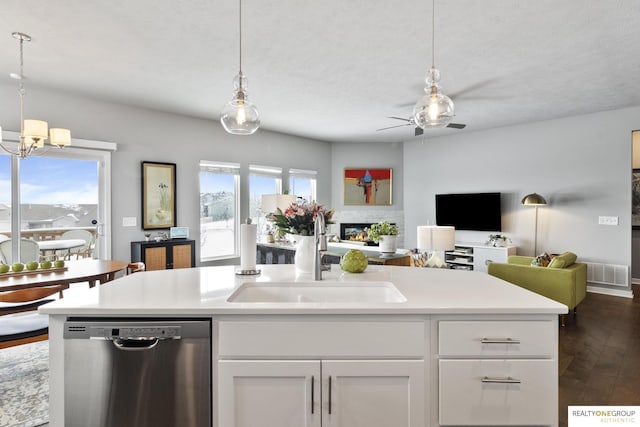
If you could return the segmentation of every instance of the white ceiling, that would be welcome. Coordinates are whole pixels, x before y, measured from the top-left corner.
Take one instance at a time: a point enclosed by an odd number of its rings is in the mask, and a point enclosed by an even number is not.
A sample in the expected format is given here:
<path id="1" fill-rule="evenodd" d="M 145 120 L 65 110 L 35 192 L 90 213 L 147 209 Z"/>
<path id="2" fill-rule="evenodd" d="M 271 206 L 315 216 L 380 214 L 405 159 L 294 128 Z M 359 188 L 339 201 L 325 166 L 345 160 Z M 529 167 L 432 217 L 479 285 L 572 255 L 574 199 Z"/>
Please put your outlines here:
<path id="1" fill-rule="evenodd" d="M 243 0 L 243 70 L 249 81 L 249 99 L 257 105 L 262 115 L 262 128 L 321 140 L 350 142 L 401 141 L 414 137 L 410 126 L 381 132 L 374 130 L 399 123 L 386 116 L 408 117 L 422 92 L 425 74 L 431 64 L 431 1 L 427 0 Z M 455 122 L 468 124 L 465 130 L 446 129 L 428 132 L 442 135 L 640 105 L 640 0 L 519 0 L 436 0 L 436 66 L 441 70 L 443 91 L 452 97 L 456 106 Z M 25 75 L 29 78 L 27 89 L 47 87 L 112 101 L 216 120 L 223 104 L 232 97 L 232 80 L 238 69 L 238 0 L 2 0 L 0 15 L 0 80 L 9 81 L 8 73 L 18 71 L 18 42 L 10 36 L 14 30 L 30 34 L 34 41 L 25 45 Z"/>

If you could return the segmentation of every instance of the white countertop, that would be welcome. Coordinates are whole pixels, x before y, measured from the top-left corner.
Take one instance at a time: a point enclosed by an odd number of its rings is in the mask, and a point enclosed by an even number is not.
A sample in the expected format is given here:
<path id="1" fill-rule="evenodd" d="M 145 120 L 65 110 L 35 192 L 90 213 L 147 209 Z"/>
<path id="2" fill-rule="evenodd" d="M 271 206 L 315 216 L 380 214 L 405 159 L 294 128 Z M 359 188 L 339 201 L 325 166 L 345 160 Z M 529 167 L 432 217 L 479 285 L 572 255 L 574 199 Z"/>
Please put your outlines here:
<path id="1" fill-rule="evenodd" d="M 144 316 L 175 316 L 227 314 L 562 314 L 567 312 L 566 306 L 481 272 L 441 269 L 370 265 L 363 274 L 344 273 L 338 265 L 332 265 L 332 271 L 322 273 L 325 280 L 342 282 L 377 281 L 391 281 L 408 301 L 400 303 L 230 303 L 226 300 L 234 290 L 245 282 L 296 281 L 310 281 L 311 275 L 296 275 L 294 265 L 259 265 L 262 272 L 259 276 L 239 276 L 235 274 L 236 266 L 207 267 L 143 272 L 123 277 L 91 289 L 72 289 L 61 299 L 41 307 L 40 312 L 51 314 L 115 316 L 129 315 Z"/>

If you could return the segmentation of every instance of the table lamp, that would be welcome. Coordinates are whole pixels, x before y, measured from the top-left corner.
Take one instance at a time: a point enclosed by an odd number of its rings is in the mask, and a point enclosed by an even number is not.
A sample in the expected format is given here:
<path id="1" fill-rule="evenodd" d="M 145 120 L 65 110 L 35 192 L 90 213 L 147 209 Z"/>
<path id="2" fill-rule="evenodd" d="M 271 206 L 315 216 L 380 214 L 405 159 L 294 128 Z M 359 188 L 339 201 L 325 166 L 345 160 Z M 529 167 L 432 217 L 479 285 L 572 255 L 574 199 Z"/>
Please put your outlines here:
<path id="1" fill-rule="evenodd" d="M 453 250 L 455 246 L 455 228 L 451 226 L 418 226 L 417 231 L 417 242 L 419 251 L 432 251 L 431 257 L 429 258 L 425 264 L 426 267 L 445 268 L 447 263 L 441 259 L 439 255 L 439 251 Z"/>
<path id="2" fill-rule="evenodd" d="M 544 197 L 536 193 L 532 193 L 527 195 L 522 199 L 521 204 L 527 206 L 535 206 L 535 216 L 534 239 L 534 256 L 538 256 L 537 247 L 537 239 L 538 231 L 537 233 L 538 221 L 538 207 L 548 205 Z"/>

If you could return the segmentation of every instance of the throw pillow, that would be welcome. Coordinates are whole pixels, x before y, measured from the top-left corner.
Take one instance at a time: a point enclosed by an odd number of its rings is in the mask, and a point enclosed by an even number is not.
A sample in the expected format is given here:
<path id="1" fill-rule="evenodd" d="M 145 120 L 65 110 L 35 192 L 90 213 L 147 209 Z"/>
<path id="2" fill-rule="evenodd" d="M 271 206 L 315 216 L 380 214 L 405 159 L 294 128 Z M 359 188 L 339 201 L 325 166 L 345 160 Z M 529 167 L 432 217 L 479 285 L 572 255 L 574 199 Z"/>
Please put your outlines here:
<path id="1" fill-rule="evenodd" d="M 566 264 L 564 259 L 558 256 L 557 256 L 552 259 L 548 266 L 548 268 L 564 268 Z"/>
<path id="2" fill-rule="evenodd" d="M 571 252 L 566 252 L 562 254 L 556 257 L 556 258 L 560 258 L 564 260 L 565 266 L 564 264 L 564 268 L 568 267 L 575 263 L 577 259 L 577 255 Z"/>
<path id="3" fill-rule="evenodd" d="M 547 267 L 552 259 L 550 257 L 546 252 L 542 254 L 533 259 L 531 263 L 532 266 L 543 267 Z"/>

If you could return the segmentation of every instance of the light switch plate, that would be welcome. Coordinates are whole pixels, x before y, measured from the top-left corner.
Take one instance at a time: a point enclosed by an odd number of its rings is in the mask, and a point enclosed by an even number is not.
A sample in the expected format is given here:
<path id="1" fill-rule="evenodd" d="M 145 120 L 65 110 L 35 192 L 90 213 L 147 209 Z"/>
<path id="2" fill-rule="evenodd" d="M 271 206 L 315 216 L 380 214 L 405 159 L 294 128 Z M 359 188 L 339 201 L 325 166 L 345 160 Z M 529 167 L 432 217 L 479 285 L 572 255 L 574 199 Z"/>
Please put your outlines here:
<path id="1" fill-rule="evenodd" d="M 616 216 L 599 216 L 599 220 L 598 224 L 601 225 L 618 225 L 618 217 Z"/>
<path id="2" fill-rule="evenodd" d="M 135 227 L 137 224 L 137 217 L 123 217 L 122 220 L 122 226 L 125 227 Z"/>

